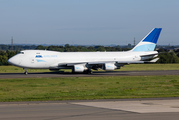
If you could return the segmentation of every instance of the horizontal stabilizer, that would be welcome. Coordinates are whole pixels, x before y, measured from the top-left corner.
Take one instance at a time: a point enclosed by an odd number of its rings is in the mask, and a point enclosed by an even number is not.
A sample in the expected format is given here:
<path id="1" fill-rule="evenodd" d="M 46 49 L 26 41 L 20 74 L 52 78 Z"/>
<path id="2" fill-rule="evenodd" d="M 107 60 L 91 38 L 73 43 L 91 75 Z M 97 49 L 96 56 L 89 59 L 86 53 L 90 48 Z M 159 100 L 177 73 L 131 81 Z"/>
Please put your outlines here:
<path id="1" fill-rule="evenodd" d="M 160 59 L 158 58 L 156 58 L 150 61 L 151 62 L 156 62 Z"/>

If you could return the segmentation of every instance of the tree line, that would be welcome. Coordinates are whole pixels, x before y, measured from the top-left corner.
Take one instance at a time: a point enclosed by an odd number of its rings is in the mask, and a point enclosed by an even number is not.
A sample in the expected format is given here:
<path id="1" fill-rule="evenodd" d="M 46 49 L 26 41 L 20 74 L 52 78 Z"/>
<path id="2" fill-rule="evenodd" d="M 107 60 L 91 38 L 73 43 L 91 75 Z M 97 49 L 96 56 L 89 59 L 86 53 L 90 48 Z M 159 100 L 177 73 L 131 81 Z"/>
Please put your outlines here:
<path id="1" fill-rule="evenodd" d="M 35 49 L 40 50 L 49 50 L 63 52 L 88 52 L 103 51 L 125 51 L 130 50 L 130 48 L 124 47 L 123 48 L 118 45 L 118 46 L 109 47 L 101 46 L 102 45 L 94 46 L 75 46 L 67 44 L 63 45 L 65 46 L 53 46 L 55 45 L 48 46 L 44 46 L 40 45 L 36 47 L 38 48 Z"/>
<path id="2" fill-rule="evenodd" d="M 7 61 L 8 61 L 9 58 L 15 55 L 21 51 L 19 50 L 25 50 L 22 48 L 28 49 L 45 50 L 49 50 L 63 52 L 87 52 L 104 51 L 126 51 L 131 49 L 131 47 L 122 47 L 118 46 L 120 45 L 111 47 L 101 46 L 74 46 L 67 44 L 63 46 L 54 46 L 56 45 L 46 46 L 41 45 L 35 46 L 36 45 L 29 46 L 31 45 L 24 47 L 26 46 L 13 46 L 14 48 L 14 50 L 12 50 L 10 45 L 3 45 L 3 48 L 1 44 L 0 47 L 0 65 L 9 65 Z M 159 56 L 160 59 L 156 62 L 159 63 L 179 63 L 179 49 L 173 50 L 170 51 L 166 49 L 161 48 L 157 50 L 160 53 Z M 4 50 L 5 48 L 9 48 L 8 50 Z"/>
<path id="3" fill-rule="evenodd" d="M 4 51 L 9 50 L 19 50 L 17 51 L 28 49 L 36 49 L 37 46 L 35 45 L 15 45 L 11 46 L 11 45 L 0 44 L 0 50 L 4 50 L 2 51 L 6 50 Z"/>

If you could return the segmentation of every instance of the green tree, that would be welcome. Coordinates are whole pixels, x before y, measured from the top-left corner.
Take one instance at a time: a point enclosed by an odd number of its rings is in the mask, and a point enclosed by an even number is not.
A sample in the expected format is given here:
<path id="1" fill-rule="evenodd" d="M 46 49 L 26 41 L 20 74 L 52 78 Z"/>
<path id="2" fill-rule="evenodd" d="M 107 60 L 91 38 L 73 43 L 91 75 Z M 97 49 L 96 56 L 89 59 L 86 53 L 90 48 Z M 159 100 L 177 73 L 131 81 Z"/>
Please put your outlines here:
<path id="1" fill-rule="evenodd" d="M 99 48 L 98 46 L 96 50 L 99 51 L 105 51 L 107 50 L 103 47 L 105 46 L 99 46 Z"/>
<path id="2" fill-rule="evenodd" d="M 179 63 L 179 59 L 175 53 L 173 52 L 169 52 L 171 53 L 167 53 L 159 54 L 159 58 L 161 58 L 156 62 L 159 63 Z"/>
<path id="3" fill-rule="evenodd" d="M 47 46 L 38 45 L 36 48 L 38 50 L 43 50 L 47 49 Z"/>
<path id="4" fill-rule="evenodd" d="M 8 65 L 8 63 L 7 60 L 8 62 L 8 57 L 5 55 L 0 55 L 0 65 Z"/>

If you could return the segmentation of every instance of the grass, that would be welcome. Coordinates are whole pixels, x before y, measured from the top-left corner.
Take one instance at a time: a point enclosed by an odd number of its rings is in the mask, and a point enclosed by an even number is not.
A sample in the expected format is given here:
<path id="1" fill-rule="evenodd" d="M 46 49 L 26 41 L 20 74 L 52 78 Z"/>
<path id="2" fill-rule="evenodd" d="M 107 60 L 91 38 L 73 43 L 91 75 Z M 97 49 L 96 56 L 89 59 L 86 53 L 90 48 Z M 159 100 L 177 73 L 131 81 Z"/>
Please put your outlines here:
<path id="1" fill-rule="evenodd" d="M 15 101 L 36 101 L 57 100 L 71 100 L 102 99 L 106 99 L 129 98 L 140 98 L 163 97 L 179 97 L 179 76 L 175 75 L 167 76 L 122 76 L 100 77 L 81 77 L 59 78 L 32 78 L 10 79 L 0 79 L 0 102 Z M 121 68 L 119 71 L 125 71 L 146 70 L 179 70 L 179 64 L 131 64 Z M 13 66 L 0 66 L 0 73 L 21 73 L 25 71 L 21 68 Z M 49 72 L 49 69 L 28 69 L 28 72 Z"/>
<path id="2" fill-rule="evenodd" d="M 179 70 L 179 64 L 130 64 L 132 65 L 126 65 L 125 67 L 121 67 L 123 68 L 119 70 L 121 71 L 136 71 L 151 70 Z"/>
<path id="3" fill-rule="evenodd" d="M 19 67 L 13 66 L 0 66 L 0 73 L 23 73 L 24 71 L 24 69 Z M 50 72 L 50 70 L 48 69 L 28 69 L 26 70 L 30 73 L 35 72 Z M 65 71 L 70 71 L 68 70 L 62 70 Z"/>
<path id="4" fill-rule="evenodd" d="M 123 67 L 117 71 L 134 71 L 138 70 L 136 71 L 145 70 L 179 70 L 179 64 L 130 64 L 132 65 L 127 65 L 124 67 Z M 12 66 L 0 66 L 0 73 L 23 73 L 24 71 L 23 69 L 18 67 Z M 51 72 L 47 69 L 28 69 L 29 74 L 31 72 Z M 71 71 L 69 70 L 61 70 L 64 71 Z"/>
<path id="5" fill-rule="evenodd" d="M 11 101 L 35 101 L 58 100 L 71 100 L 102 99 L 106 99 L 129 98 L 140 98 L 163 97 L 179 97 L 179 77 L 174 75 L 170 76 L 122 76 L 100 77 L 81 77 L 59 78 L 34 78 L 12 79 L 0 79 L 0 102 Z"/>

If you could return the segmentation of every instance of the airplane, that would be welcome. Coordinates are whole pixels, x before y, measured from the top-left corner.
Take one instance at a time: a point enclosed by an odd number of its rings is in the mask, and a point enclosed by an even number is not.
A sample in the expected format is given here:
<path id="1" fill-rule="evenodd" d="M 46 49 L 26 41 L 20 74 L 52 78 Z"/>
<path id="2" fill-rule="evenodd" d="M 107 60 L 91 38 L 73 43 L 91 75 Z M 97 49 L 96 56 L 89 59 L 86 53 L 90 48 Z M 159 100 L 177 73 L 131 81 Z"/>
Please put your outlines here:
<path id="1" fill-rule="evenodd" d="M 158 52 L 154 50 L 158 40 L 162 28 L 153 28 L 134 48 L 128 51 L 124 51 L 120 52 L 119 51 L 111 52 L 61 52 L 45 50 L 25 50 L 21 51 L 16 55 L 12 57 L 8 60 L 8 63 L 22 68 L 25 70 L 24 74 L 28 74 L 27 69 L 27 68 L 34 69 L 42 69 L 57 70 L 57 71 L 61 69 L 72 69 L 72 72 L 76 72 L 92 74 L 92 69 L 94 70 L 103 69 L 101 70 L 111 71 L 116 69 L 120 69 L 122 66 L 130 64 L 143 63 L 155 62 L 160 58 L 157 58 L 158 54 Z M 154 59 L 149 61 L 146 61 L 150 59 Z"/>

